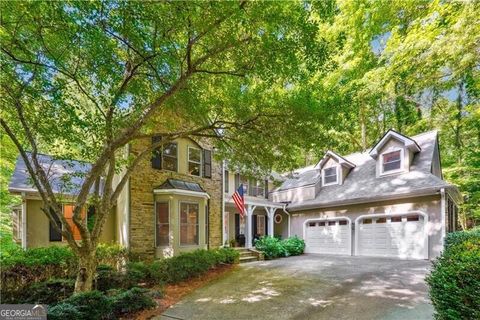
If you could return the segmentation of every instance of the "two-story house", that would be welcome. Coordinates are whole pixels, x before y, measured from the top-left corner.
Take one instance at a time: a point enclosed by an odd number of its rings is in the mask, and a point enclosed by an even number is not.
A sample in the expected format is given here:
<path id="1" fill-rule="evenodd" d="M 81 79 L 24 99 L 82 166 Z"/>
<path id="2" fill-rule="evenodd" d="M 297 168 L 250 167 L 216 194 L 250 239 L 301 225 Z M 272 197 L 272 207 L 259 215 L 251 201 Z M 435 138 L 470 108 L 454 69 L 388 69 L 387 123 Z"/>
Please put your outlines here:
<path id="1" fill-rule="evenodd" d="M 296 235 L 306 240 L 306 252 L 313 253 L 399 257 L 413 259 L 432 259 L 441 252 L 445 233 L 457 229 L 457 205 L 461 200 L 458 189 L 442 180 L 441 165 L 437 132 L 431 131 L 409 138 L 390 129 L 369 151 L 342 156 L 329 150 L 316 165 L 299 169 L 286 176 L 247 178 L 214 157 L 208 141 L 194 141 L 190 139 L 178 139 L 154 152 L 151 159 L 145 159 L 130 178 L 103 230 L 102 241 L 119 243 L 129 248 L 131 252 L 148 259 L 168 257 L 185 251 L 229 245 L 252 247 L 255 238 L 265 235 L 284 237 Z M 14 234 L 24 248 L 64 243 L 63 239 L 50 225 L 49 221 L 41 209 L 43 204 L 31 182 L 22 159 L 19 156 L 9 188 L 10 192 L 22 195 L 22 205 L 14 211 Z M 54 191 L 63 195 L 66 220 L 72 219 L 72 206 L 68 199 L 78 191 L 74 188 L 62 189 L 59 183 L 63 174 L 88 171 L 90 165 L 84 162 L 56 160 L 44 154 L 40 159 L 53 178 Z M 241 184 L 245 189 L 245 216 L 239 215 L 231 196 Z M 146 139 L 127 146 L 125 156 L 137 153 L 153 141 Z M 82 178 L 73 177 L 78 186 Z M 282 183 L 276 188 L 274 181 Z M 93 214 L 87 209 L 86 216 Z"/>

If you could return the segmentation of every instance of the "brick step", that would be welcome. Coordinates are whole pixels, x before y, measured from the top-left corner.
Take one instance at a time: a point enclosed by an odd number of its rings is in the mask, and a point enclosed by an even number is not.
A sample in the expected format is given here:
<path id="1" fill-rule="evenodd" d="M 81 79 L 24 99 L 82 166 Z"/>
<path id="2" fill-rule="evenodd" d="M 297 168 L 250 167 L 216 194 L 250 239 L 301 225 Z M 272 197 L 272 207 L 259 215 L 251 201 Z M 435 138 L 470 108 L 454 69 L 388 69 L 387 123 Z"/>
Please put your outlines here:
<path id="1" fill-rule="evenodd" d="M 241 256 L 240 259 L 240 263 L 246 263 L 251 262 L 258 261 L 258 257 L 253 255 L 248 255 L 250 256 Z"/>
<path id="2" fill-rule="evenodd" d="M 240 256 L 249 256 L 254 255 L 252 252 L 247 250 L 248 251 L 242 251 L 238 252 L 240 253 Z"/>

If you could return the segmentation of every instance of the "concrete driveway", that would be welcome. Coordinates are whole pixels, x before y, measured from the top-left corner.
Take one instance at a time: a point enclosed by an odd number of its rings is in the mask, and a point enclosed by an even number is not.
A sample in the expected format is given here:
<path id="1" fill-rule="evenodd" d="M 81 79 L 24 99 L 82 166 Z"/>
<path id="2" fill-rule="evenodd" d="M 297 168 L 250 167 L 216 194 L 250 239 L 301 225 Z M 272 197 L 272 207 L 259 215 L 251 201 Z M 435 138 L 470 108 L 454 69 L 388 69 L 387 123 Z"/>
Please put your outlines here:
<path id="1" fill-rule="evenodd" d="M 432 319 L 433 309 L 429 301 L 424 278 L 430 265 L 428 261 L 407 261 L 395 259 L 363 257 L 313 255 L 313 254 L 270 261 L 257 262 L 241 265 L 234 271 L 193 292 L 167 310 L 159 319 L 165 320 L 180 319 L 317 319 Z"/>

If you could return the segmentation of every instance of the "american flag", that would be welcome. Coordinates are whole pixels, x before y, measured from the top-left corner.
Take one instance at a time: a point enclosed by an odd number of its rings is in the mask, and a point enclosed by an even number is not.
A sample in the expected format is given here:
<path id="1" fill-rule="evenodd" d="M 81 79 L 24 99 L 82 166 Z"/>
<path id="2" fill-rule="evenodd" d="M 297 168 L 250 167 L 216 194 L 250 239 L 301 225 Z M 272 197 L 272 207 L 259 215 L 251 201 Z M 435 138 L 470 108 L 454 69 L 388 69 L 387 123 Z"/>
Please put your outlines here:
<path id="1" fill-rule="evenodd" d="M 237 190 L 235 192 L 232 197 L 237 208 L 239 212 L 242 217 L 245 215 L 244 193 L 243 185 L 242 183 Z"/>

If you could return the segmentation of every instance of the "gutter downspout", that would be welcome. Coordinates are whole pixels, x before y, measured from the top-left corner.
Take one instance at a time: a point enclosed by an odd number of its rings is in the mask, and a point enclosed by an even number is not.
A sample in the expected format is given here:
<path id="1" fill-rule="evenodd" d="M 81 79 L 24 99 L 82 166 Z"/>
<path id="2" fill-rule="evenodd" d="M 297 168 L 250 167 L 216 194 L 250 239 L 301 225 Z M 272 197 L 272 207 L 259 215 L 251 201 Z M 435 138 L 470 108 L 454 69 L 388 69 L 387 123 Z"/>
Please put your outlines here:
<path id="1" fill-rule="evenodd" d="M 288 218 L 288 237 L 292 236 L 291 235 L 290 226 L 290 222 L 291 218 L 289 213 L 286 210 L 286 204 L 285 204 L 282 209 L 283 209 L 283 211 L 287 214 Z"/>
<path id="2" fill-rule="evenodd" d="M 443 247 L 444 245 L 444 241 L 446 234 L 446 228 L 445 224 L 446 220 L 446 201 L 445 188 L 441 188 L 440 190 L 441 198 L 441 242 Z"/>
<path id="3" fill-rule="evenodd" d="M 228 235 L 226 233 L 225 222 L 226 224 L 225 217 L 225 180 L 224 176 L 225 172 L 225 160 L 222 160 L 222 165 L 221 184 L 222 186 L 221 191 L 221 195 L 222 207 L 221 205 L 222 223 L 221 227 L 222 235 L 222 242 L 221 247 L 224 247 L 227 240 Z"/>
<path id="4" fill-rule="evenodd" d="M 21 233 L 22 234 L 21 241 L 22 249 L 27 249 L 27 203 L 26 196 L 25 192 L 22 192 L 22 199 L 21 220 L 22 218 Z"/>

